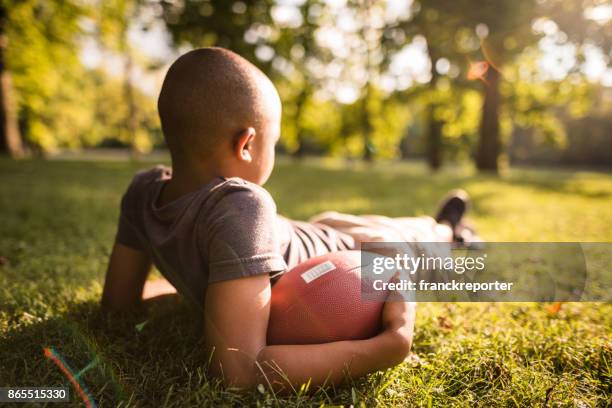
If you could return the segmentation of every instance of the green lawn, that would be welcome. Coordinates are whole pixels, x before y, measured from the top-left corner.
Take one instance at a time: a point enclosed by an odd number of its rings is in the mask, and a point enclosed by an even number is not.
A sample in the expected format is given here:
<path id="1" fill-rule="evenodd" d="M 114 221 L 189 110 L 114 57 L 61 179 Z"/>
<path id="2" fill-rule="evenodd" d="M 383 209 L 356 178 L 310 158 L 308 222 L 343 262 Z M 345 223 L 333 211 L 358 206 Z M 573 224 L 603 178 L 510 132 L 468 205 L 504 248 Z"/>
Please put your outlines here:
<path id="1" fill-rule="evenodd" d="M 134 171 L 148 165 L 119 162 L 0 161 L 0 255 L 6 258 L 0 268 L 0 386 L 34 386 L 69 385 L 56 366 L 43 356 L 43 347 L 54 347 L 76 371 L 93 361 L 98 362 L 81 376 L 99 406 L 280 405 L 310 406 L 335 405 L 512 406 L 516 405 L 609 406 L 612 402 L 612 308 L 610 304 L 564 304 L 558 314 L 549 314 L 547 304 L 420 304 L 414 350 L 420 359 L 385 372 L 378 373 L 344 387 L 285 397 L 275 396 L 264 389 L 242 396 L 223 390 L 205 378 L 206 356 L 200 344 L 198 319 L 187 305 L 161 307 L 151 316 L 104 317 L 97 308 L 107 258 L 113 238 L 119 198 Z M 354 163 L 350 169 L 336 162 L 279 163 L 268 187 L 277 202 L 280 213 L 301 219 L 327 209 L 357 213 L 380 213 L 393 216 L 431 214 L 440 196 L 450 188 L 464 187 L 474 198 L 472 218 L 486 241 L 612 241 L 612 176 L 608 173 L 526 170 L 511 170 L 498 178 L 473 175 L 469 170 L 453 169 L 431 177 L 420 165 L 380 164 L 370 168 Z M 73 405 L 83 406 L 74 394 Z"/>

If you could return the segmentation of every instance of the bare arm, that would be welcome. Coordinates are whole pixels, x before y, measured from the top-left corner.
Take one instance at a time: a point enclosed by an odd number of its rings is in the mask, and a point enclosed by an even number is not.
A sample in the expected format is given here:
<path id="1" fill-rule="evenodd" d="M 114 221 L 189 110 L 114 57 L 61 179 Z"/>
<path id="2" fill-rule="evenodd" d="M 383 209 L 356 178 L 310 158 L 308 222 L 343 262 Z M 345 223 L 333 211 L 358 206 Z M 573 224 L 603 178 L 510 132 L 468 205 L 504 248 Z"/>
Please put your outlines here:
<path id="1" fill-rule="evenodd" d="M 151 261 L 146 253 L 129 247 L 116 242 L 113 247 L 109 261 L 101 303 L 103 308 L 108 311 L 123 312 L 131 311 L 141 306 L 143 300 L 155 301 L 165 295 L 176 294 L 176 289 L 165 279 L 146 280 L 152 265 Z"/>
<path id="2" fill-rule="evenodd" d="M 250 388 L 259 383 L 272 385 L 277 390 L 299 385 L 310 380 L 312 386 L 341 383 L 347 376 L 358 377 L 377 370 L 388 368 L 402 361 L 410 350 L 414 317 L 414 305 L 398 302 L 387 304 L 383 316 L 385 331 L 372 339 L 357 341 L 345 341 L 314 345 L 266 345 L 266 336 L 269 314 L 271 289 L 268 275 L 250 277 L 212 284 L 207 291 L 205 310 L 205 335 L 208 346 L 214 350 L 211 368 L 213 374 L 224 379 L 225 383 L 244 388 Z M 278 372 L 277 367 L 282 371 L 282 375 Z"/>
<path id="3" fill-rule="evenodd" d="M 136 250 L 116 242 L 113 247 L 111 254 L 107 271 L 101 303 L 104 309 L 110 311 L 129 311 L 139 306 L 142 298 L 144 284 L 151 267 L 151 261 L 145 252 Z"/>

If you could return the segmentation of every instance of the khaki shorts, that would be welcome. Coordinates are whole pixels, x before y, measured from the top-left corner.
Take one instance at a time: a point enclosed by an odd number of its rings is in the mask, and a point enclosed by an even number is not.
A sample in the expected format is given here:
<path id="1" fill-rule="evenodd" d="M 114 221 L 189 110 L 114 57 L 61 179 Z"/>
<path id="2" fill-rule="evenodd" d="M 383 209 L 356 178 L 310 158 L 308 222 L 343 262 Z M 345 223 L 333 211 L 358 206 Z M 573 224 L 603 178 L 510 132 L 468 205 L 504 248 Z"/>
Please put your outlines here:
<path id="1" fill-rule="evenodd" d="M 433 218 L 426 216 L 393 218 L 377 215 L 364 215 L 358 216 L 330 211 L 322 213 L 311 218 L 309 222 L 324 224 L 350 236 L 355 240 L 355 249 L 359 249 L 359 245 L 364 242 L 450 242 L 452 238 L 449 228 L 436 222 Z"/>
<path id="2" fill-rule="evenodd" d="M 333 212 L 325 212 L 314 217 L 308 221 L 324 224 L 352 237 L 355 242 L 352 249 L 358 250 L 362 249 L 386 256 L 393 257 L 398 254 L 406 254 L 412 257 L 422 254 L 426 256 L 446 257 L 451 255 L 451 247 L 447 244 L 452 241 L 452 232 L 448 226 L 439 224 L 432 218 L 426 216 L 393 218 L 376 215 L 368 215 L 358 216 Z M 380 243 L 385 242 L 395 244 L 389 245 L 379 245 L 361 246 L 366 242 Z M 429 243 L 422 246 L 421 243 Z"/>

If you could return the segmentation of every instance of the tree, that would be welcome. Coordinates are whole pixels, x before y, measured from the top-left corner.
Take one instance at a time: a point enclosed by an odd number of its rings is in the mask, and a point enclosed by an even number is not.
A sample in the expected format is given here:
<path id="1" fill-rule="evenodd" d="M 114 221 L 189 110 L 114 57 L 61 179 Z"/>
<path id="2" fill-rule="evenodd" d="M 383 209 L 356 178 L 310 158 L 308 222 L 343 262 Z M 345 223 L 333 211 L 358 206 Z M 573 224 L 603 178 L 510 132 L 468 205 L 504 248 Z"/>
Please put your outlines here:
<path id="1" fill-rule="evenodd" d="M 320 46 L 316 40 L 316 33 L 327 17 L 326 4 L 317 0 L 306 0 L 301 5 L 295 6 L 288 5 L 276 6 L 281 8 L 272 9 L 272 15 L 286 12 L 289 6 L 300 14 L 293 13 L 297 18 L 283 20 L 278 18 L 273 21 L 279 31 L 274 42 L 269 44 L 275 50 L 275 56 L 272 65 L 272 78 L 287 82 L 291 90 L 289 104 L 284 103 L 284 111 L 288 108 L 292 111 L 290 119 L 294 131 L 296 148 L 294 154 L 298 157 L 302 157 L 306 152 L 308 143 L 304 123 L 306 119 L 307 104 L 313 96 L 315 88 L 321 84 L 322 80 L 321 74 L 313 65 L 325 64 L 330 61 L 331 57 L 328 50 Z"/>
<path id="2" fill-rule="evenodd" d="M 97 5 L 98 17 L 98 34 L 103 46 L 119 55 L 123 61 L 123 89 L 124 103 L 128 106 L 125 111 L 124 124 L 122 130 L 127 133 L 132 155 L 136 156 L 140 153 L 137 138 L 140 125 L 138 108 L 135 98 L 136 91 L 133 81 L 136 59 L 135 53 L 130 44 L 128 36 L 129 31 L 137 19 L 142 19 L 143 2 L 139 0 L 103 0 Z"/>
<path id="3" fill-rule="evenodd" d="M 493 0 L 480 2 L 479 7 L 466 7 L 462 16 L 467 26 L 480 27 L 487 33 L 483 35 L 480 51 L 487 68 L 483 77 L 483 103 L 479 141 L 476 153 L 476 164 L 479 170 L 497 172 L 501 147 L 500 134 L 500 112 L 503 96 L 500 91 L 503 80 L 504 67 L 510 64 L 543 35 L 534 29 L 533 22 L 543 19 L 555 22 L 554 24 L 564 31 L 568 41 L 576 44 L 576 49 L 580 50 L 583 44 L 590 43 L 603 49 L 605 54 L 610 55 L 610 29 L 588 20 L 584 15 L 584 9 L 599 4 L 598 0 L 578 3 L 549 0 L 540 1 L 532 0 Z"/>
<path id="4" fill-rule="evenodd" d="M 360 114 L 360 122 L 364 148 L 363 153 L 363 159 L 367 161 L 373 160 L 374 154 L 374 146 L 371 139 L 373 129 L 372 116 L 378 113 L 373 107 L 372 99 L 374 84 L 380 79 L 380 68 L 383 62 L 385 53 L 384 44 L 382 40 L 385 26 L 384 15 L 385 6 L 381 0 L 356 0 L 349 3 L 355 13 L 354 18 L 357 28 L 354 38 L 360 41 L 354 41 L 354 64 L 361 65 L 364 72 L 362 87 Z"/>
<path id="5" fill-rule="evenodd" d="M 388 48 L 391 44 L 384 41 L 387 2 L 382 0 L 351 0 L 342 8 L 338 7 L 332 14 L 335 20 L 325 27 L 327 31 L 323 32 L 333 38 L 323 45 L 330 48 L 333 58 L 333 62 L 340 72 L 336 77 L 327 79 L 331 89 L 341 103 L 352 105 L 350 110 L 356 112 L 362 148 L 362 156 L 365 161 L 372 161 L 376 152 L 376 148 L 373 138 L 375 128 L 374 123 L 374 118 L 381 113 L 380 95 L 378 91 L 380 82 L 388 61 L 388 56 L 392 54 L 392 48 Z M 347 90 L 351 97 L 341 97 L 342 92 Z M 354 128 L 348 125 L 344 128 Z M 342 25 L 336 22 L 343 21 Z"/>
<path id="6" fill-rule="evenodd" d="M 418 86 L 414 86 L 405 93 L 407 101 L 416 98 L 426 105 L 425 113 L 426 119 L 426 156 L 430 169 L 435 171 L 439 169 L 443 161 L 444 129 L 446 122 L 442 120 L 442 112 L 454 102 L 448 98 L 448 85 L 457 88 L 469 88 L 466 83 L 457 78 L 460 66 L 465 58 L 457 39 L 462 27 L 461 14 L 465 5 L 461 2 L 450 2 L 442 0 L 418 1 L 412 4 L 408 18 L 400 19 L 394 24 L 388 24 L 386 29 L 388 42 L 395 42 L 395 49 L 403 47 L 407 44 L 424 38 L 426 46 L 426 52 L 430 62 L 429 78 L 425 90 Z"/>
<path id="7" fill-rule="evenodd" d="M 505 63 L 537 39 L 531 28 L 531 22 L 536 14 L 536 3 L 532 0 L 526 0 L 518 1 L 504 0 L 482 2 L 480 6 L 469 11 L 466 20 L 467 24 L 472 23 L 474 27 L 481 27 L 481 53 L 485 60 L 483 82 L 483 101 L 479 141 L 476 152 L 476 165 L 479 170 L 498 172 L 498 159 L 500 152 L 500 130 L 499 121 L 500 107 L 502 99 L 500 94 L 501 72 Z"/>
<path id="8" fill-rule="evenodd" d="M 86 78 L 90 88 L 94 90 L 91 104 L 88 108 L 93 112 L 93 118 L 89 123 L 89 127 L 83 132 L 82 143 L 86 146 L 95 146 L 101 144 L 108 144 L 114 146 L 128 146 L 136 149 L 140 152 L 147 151 L 155 144 L 161 142 L 162 139 L 155 98 L 144 94 L 135 86 L 133 90 L 134 104 L 138 106 L 136 135 L 126 132 L 125 119 L 129 114 L 129 107 L 125 102 L 125 86 L 123 77 L 117 78 L 113 77 L 103 69 L 99 68 L 88 72 Z"/>
<path id="9" fill-rule="evenodd" d="M 87 14 L 87 10 L 80 2 L 68 0 L 64 1 L 45 1 L 39 0 L 5 1 L 1 3 L 4 14 L 3 27 L 6 47 L 2 49 L 3 64 L 3 78 L 11 74 L 14 93 L 6 86 L 7 80 L 3 81 L 3 100 L 13 94 L 17 114 L 7 116 L 18 117 L 21 134 L 32 148 L 43 152 L 54 148 L 59 144 L 73 144 L 79 137 L 80 126 L 87 122 L 86 113 L 82 109 L 83 102 L 74 97 L 76 89 L 82 88 L 83 69 L 75 51 L 78 47 L 78 36 L 82 31 L 79 24 L 81 17 Z M 11 127 L 16 130 L 13 118 Z M 85 115 L 76 115 L 77 112 Z"/>
<path id="10" fill-rule="evenodd" d="M 215 0 L 185 0 L 180 2 L 160 1 L 159 2 L 163 10 L 162 17 L 170 33 L 177 48 L 186 44 L 197 47 L 210 46 L 218 46 L 231 49 L 256 64 L 266 72 L 269 72 L 270 63 L 274 54 L 267 45 L 277 34 L 273 27 L 270 11 L 272 0 L 251 0 L 237 1 Z"/>
<path id="11" fill-rule="evenodd" d="M 6 6 L 3 1 L 0 5 L 0 152 L 7 153 L 14 158 L 22 157 L 24 153 L 21 137 L 18 126 L 18 122 L 15 103 L 13 96 L 13 89 L 12 80 L 10 72 L 6 67 L 5 58 L 5 50 L 7 46 L 8 39 L 5 30 L 7 22 L 7 11 Z"/>

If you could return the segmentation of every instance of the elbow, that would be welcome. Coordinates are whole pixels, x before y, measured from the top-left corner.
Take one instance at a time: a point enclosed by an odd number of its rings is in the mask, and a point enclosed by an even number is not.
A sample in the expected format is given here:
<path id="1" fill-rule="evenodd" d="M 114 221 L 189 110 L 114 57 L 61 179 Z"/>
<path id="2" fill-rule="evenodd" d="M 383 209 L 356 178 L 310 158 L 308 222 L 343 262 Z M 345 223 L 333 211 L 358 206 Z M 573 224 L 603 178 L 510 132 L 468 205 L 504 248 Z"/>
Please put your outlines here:
<path id="1" fill-rule="evenodd" d="M 239 392 L 247 392 L 253 390 L 257 385 L 257 379 L 255 373 L 248 372 L 245 367 L 245 370 L 216 370 L 210 373 L 214 379 L 220 380 L 221 384 L 224 388 L 230 388 Z"/>
<path id="2" fill-rule="evenodd" d="M 257 354 L 255 359 L 238 367 L 233 367 L 236 369 L 225 372 L 223 381 L 225 385 L 245 391 L 253 390 L 261 384 L 271 386 L 275 392 L 280 392 L 285 388 L 283 378 L 278 369 L 273 362 L 273 358 L 269 353 L 269 348 L 263 347 Z"/>
<path id="3" fill-rule="evenodd" d="M 254 376 L 250 376 L 241 375 L 228 379 L 223 379 L 223 384 L 225 387 L 234 389 L 240 392 L 248 392 L 252 390 L 257 386 L 257 382 Z"/>
<path id="4" fill-rule="evenodd" d="M 231 388 L 236 391 L 243 392 L 247 392 L 255 388 L 258 384 L 257 365 L 251 362 L 241 362 L 239 363 L 231 359 L 213 359 L 213 363 L 209 367 L 208 372 L 210 376 L 220 381 L 221 385 L 225 388 Z"/>

